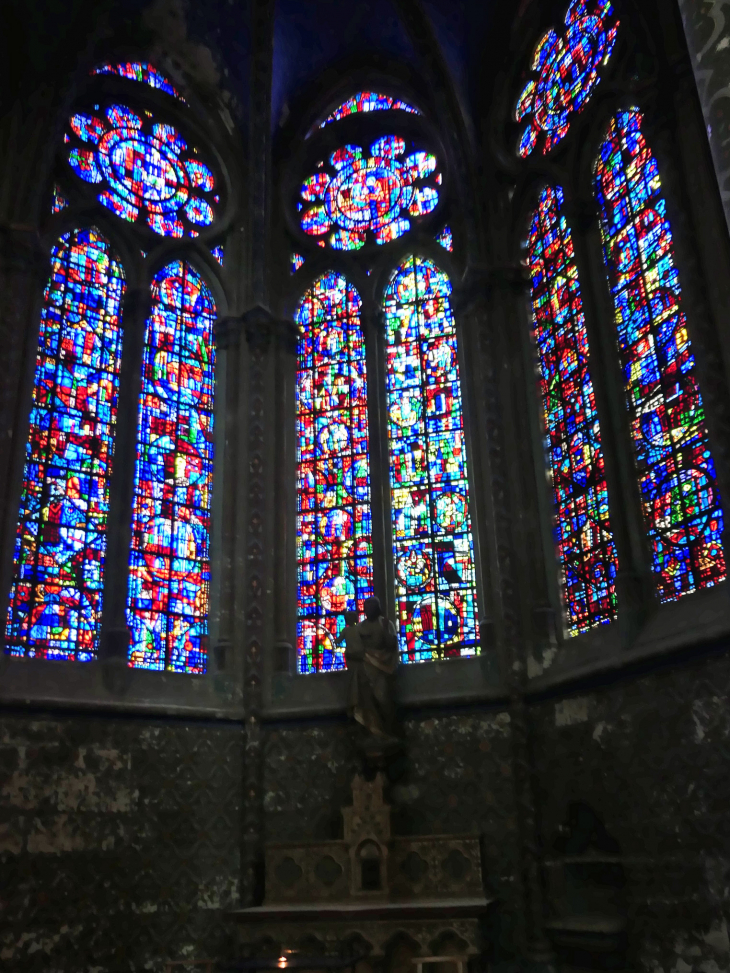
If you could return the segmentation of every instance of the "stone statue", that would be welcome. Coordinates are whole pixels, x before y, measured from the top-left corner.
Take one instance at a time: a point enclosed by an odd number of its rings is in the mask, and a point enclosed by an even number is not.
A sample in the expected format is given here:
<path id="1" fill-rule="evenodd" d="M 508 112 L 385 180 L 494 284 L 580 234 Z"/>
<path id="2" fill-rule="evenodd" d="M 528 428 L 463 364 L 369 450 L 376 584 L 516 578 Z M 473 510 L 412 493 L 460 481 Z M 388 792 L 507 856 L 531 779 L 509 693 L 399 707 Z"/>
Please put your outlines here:
<path id="1" fill-rule="evenodd" d="M 346 626 L 338 640 L 345 643 L 345 657 L 349 673 L 348 696 L 348 713 L 374 737 L 380 738 L 384 743 L 395 739 L 395 708 L 393 696 L 393 676 L 399 660 L 397 636 L 393 625 L 383 615 L 379 600 L 373 596 L 364 602 L 365 621 L 358 623 L 357 612 L 344 612 Z"/>

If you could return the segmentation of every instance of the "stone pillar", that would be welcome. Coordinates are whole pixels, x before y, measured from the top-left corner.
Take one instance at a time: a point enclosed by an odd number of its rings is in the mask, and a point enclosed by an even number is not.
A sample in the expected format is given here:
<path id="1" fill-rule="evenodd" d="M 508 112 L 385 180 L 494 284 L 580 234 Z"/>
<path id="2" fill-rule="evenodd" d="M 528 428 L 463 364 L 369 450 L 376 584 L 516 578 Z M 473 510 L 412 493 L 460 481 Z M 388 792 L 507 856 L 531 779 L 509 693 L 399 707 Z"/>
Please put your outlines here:
<path id="1" fill-rule="evenodd" d="M 22 464 L 22 441 L 27 435 L 27 419 L 30 402 L 29 384 L 32 380 L 37 328 L 44 281 L 48 271 L 48 256 L 41 247 L 36 233 L 27 227 L 0 226 L 0 347 L 2 351 L 2 368 L 0 372 L 0 500 L 4 539 L 3 551 L 11 556 L 17 511 L 16 507 Z M 7 592 L 9 563 L 2 563 L 2 591 Z"/>
<path id="2" fill-rule="evenodd" d="M 706 125 L 715 169 L 727 222 L 730 229 L 730 8 L 725 0 L 679 0 L 680 10 Z"/>

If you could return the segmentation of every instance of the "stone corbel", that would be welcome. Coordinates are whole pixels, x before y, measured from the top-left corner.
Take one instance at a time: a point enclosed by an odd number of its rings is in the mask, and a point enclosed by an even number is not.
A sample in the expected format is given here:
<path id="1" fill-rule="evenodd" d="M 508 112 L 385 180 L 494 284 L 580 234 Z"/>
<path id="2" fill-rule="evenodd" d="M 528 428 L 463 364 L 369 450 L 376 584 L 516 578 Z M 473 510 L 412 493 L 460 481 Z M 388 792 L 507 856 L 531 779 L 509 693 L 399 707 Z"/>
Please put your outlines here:
<path id="1" fill-rule="evenodd" d="M 217 319 L 214 326 L 214 337 L 216 349 L 221 350 L 226 350 L 239 345 L 241 335 L 244 329 L 243 318 L 239 316 L 225 316 Z"/>
<path id="2" fill-rule="evenodd" d="M 514 293 L 526 293 L 529 287 L 529 272 L 526 266 L 518 262 L 506 264 L 495 264 L 490 266 L 470 267 L 461 283 L 454 286 L 452 301 L 455 314 L 459 316 L 471 312 L 477 308 L 496 290 L 502 290 Z"/>
<path id="3" fill-rule="evenodd" d="M 279 344 L 287 350 L 295 353 L 299 334 L 298 329 L 293 321 L 277 319 L 267 307 L 257 304 L 240 316 L 248 342 L 252 347 L 267 348 L 272 341 Z"/>

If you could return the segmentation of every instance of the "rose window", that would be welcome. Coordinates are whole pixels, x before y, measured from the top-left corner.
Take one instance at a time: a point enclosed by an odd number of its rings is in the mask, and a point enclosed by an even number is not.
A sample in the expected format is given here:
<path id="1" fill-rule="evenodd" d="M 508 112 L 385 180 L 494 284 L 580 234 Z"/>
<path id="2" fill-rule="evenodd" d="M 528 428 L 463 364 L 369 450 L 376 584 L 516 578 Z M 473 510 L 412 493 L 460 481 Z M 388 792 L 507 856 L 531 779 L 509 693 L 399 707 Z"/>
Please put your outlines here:
<path id="1" fill-rule="evenodd" d="M 305 180 L 301 188 L 301 226 L 306 234 L 316 237 L 328 237 L 330 245 L 336 250 L 357 250 L 363 247 L 370 232 L 378 244 L 384 244 L 401 236 L 411 228 L 411 218 L 418 218 L 434 210 L 438 203 L 441 180 L 435 155 L 422 151 L 416 151 L 403 158 L 406 147 L 403 139 L 396 136 L 386 136 L 371 144 L 369 156 L 364 155 L 362 148 L 351 144 L 341 147 L 330 158 L 331 171 L 327 171 L 323 162 L 319 162 L 318 171 Z M 305 203 L 315 204 L 305 209 Z"/>
<path id="2" fill-rule="evenodd" d="M 107 184 L 97 199 L 118 216 L 131 222 L 144 219 L 153 231 L 164 236 L 197 236 L 200 230 L 214 221 L 214 206 L 220 199 L 214 194 L 215 180 L 210 169 L 195 157 L 198 150 L 191 149 L 172 125 L 154 122 L 147 111 L 143 117 L 120 105 L 112 105 L 102 117 L 80 113 L 70 119 L 71 136 L 66 141 L 72 144 L 68 158 L 70 165 L 80 178 L 92 184 Z"/>
<path id="3" fill-rule="evenodd" d="M 532 116 L 519 141 L 518 152 L 521 157 L 528 157 L 541 140 L 543 155 L 547 153 L 565 137 L 569 129 L 571 114 L 583 110 L 599 80 L 599 69 L 607 64 L 613 49 L 619 23 L 614 17 L 610 0 L 572 0 L 565 17 L 566 33 L 560 38 L 552 28 L 538 43 L 531 69 L 537 76 L 528 81 L 517 103 L 515 117 L 517 121 Z"/>

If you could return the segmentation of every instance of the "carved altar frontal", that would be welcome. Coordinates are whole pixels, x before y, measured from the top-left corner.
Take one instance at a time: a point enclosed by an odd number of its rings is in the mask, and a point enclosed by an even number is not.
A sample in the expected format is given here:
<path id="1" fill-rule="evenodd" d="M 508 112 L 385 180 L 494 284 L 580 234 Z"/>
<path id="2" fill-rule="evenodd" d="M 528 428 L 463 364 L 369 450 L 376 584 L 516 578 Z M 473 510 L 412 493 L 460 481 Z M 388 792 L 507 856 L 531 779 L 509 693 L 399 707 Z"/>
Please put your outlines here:
<path id="1" fill-rule="evenodd" d="M 372 782 L 357 775 L 353 781 L 353 805 L 343 808 L 344 837 L 340 840 L 294 843 L 269 843 L 265 849 L 266 895 L 263 906 L 236 911 L 240 943 L 245 953 L 276 950 L 283 958 L 289 951 L 325 955 L 350 953 L 378 958 L 386 957 L 392 945 L 405 937 L 415 956 L 430 956 L 448 943 L 451 954 L 455 943 L 463 957 L 481 953 L 480 924 L 492 900 L 485 897 L 482 879 L 480 844 L 477 834 L 392 837 L 390 831 L 390 807 L 383 801 L 383 777 L 379 773 Z"/>

